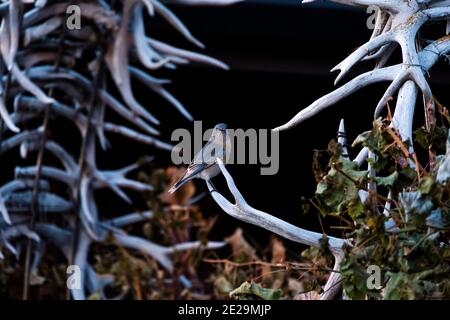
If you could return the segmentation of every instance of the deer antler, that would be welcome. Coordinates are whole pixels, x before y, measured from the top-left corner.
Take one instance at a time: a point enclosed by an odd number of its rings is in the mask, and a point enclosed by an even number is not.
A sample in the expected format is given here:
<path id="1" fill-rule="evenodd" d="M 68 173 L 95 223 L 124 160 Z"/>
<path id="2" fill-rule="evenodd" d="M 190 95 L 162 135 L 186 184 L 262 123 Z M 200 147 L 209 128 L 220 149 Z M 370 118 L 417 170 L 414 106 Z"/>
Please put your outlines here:
<path id="1" fill-rule="evenodd" d="M 78 30 L 66 30 L 67 10 L 73 1 L 32 1 L 8 0 L 0 4 L 0 53 L 5 65 L 0 70 L 0 116 L 6 126 L 0 128 L 1 137 L 0 155 L 18 147 L 23 158 L 30 158 L 32 152 L 38 152 L 36 166 L 15 167 L 15 179 L 0 188 L 0 245 L 15 253 L 14 245 L 8 240 L 18 235 L 24 235 L 38 242 L 37 231 L 62 249 L 69 263 L 78 263 L 82 270 L 82 280 L 85 285 L 80 292 L 72 292 L 75 298 L 85 298 L 85 288 L 92 292 L 101 291 L 113 279 L 98 276 L 87 260 L 90 242 L 104 240 L 108 232 L 112 232 L 119 244 L 140 250 L 154 256 L 169 272 L 174 268 L 168 256 L 175 251 L 200 247 L 199 243 L 186 243 L 166 248 L 123 232 L 119 229 L 124 225 L 142 220 L 142 216 L 126 215 L 108 221 L 99 211 L 93 191 L 107 187 L 124 200 L 130 201 L 122 187 L 140 192 L 152 190 L 152 186 L 126 177 L 136 164 L 116 170 L 102 170 L 97 167 L 97 140 L 103 150 L 108 148 L 107 133 L 114 133 L 135 141 L 165 150 L 171 150 L 173 146 L 156 138 L 159 134 L 159 120 L 134 97 L 130 77 L 132 76 L 165 99 L 189 121 L 194 118 L 183 105 L 163 87 L 171 81 L 154 77 L 148 73 L 160 68 L 173 68 L 188 63 L 201 63 L 227 69 L 224 63 L 202 54 L 177 48 L 149 37 L 146 33 L 144 18 L 159 15 L 188 40 L 201 47 L 202 45 L 167 7 L 156 0 L 130 0 L 115 5 L 113 1 L 93 0 L 78 2 L 84 26 Z M 49 137 L 49 124 L 55 116 L 65 119 L 77 129 L 82 138 L 78 155 L 71 154 L 64 137 Z M 24 298 L 27 297 L 32 252 L 36 253 L 32 268 L 38 267 L 42 248 L 28 241 L 25 274 Z M 44 224 L 39 220 L 41 211 L 53 211 L 61 210 L 69 229 L 60 229 L 58 220 Z M 45 190 L 49 182 L 60 181 L 66 186 L 69 200 Z M 189 5 L 228 5 L 241 0 L 178 0 Z M 122 124 L 105 121 L 105 114 L 111 110 L 129 123 L 129 127 Z M 113 95 L 105 79 L 108 70 L 123 101 Z M 61 162 L 49 165 L 44 156 L 49 153 Z M 28 208 L 28 215 L 16 215 L 15 207 Z M 213 242 L 203 247 L 214 249 L 225 244 Z M 69 247 L 72 238 L 77 238 L 78 242 L 73 249 Z M 80 219 L 80 228 L 74 228 L 76 219 Z M 19 132 L 26 124 L 29 129 Z"/>
<path id="2" fill-rule="evenodd" d="M 229 189 L 235 201 L 234 205 L 217 191 L 209 181 L 206 182 L 211 195 L 216 202 L 226 213 L 235 218 L 243 221 L 263 228 L 283 237 L 289 240 L 309 246 L 320 247 L 320 242 L 323 238 L 323 234 L 318 233 L 300 228 L 274 216 L 254 208 L 247 204 L 244 198 L 238 189 L 231 175 L 230 175 L 221 159 L 217 159 L 221 171 L 226 180 Z M 343 247 L 351 244 L 346 240 L 333 237 L 327 237 L 328 241 L 328 246 L 335 259 L 335 269 L 330 276 L 322 294 L 321 299 L 329 299 L 335 296 L 340 288 L 339 284 L 340 280 L 339 269 L 339 265 L 343 256 Z"/>
<path id="3" fill-rule="evenodd" d="M 433 109 L 433 102 L 431 90 L 425 77 L 440 57 L 444 57 L 450 51 L 450 45 L 448 36 L 438 39 L 424 48 L 416 45 L 417 36 L 422 26 L 429 22 L 448 19 L 450 15 L 450 9 L 448 1 L 382 1 L 378 0 L 368 1 L 335 1 L 344 4 L 379 7 L 383 12 L 377 16 L 377 24 L 372 37 L 368 42 L 360 47 L 331 71 L 340 70 L 336 83 L 340 81 L 356 63 L 365 58 L 377 58 L 379 62 L 373 71 L 362 74 L 331 93 L 317 100 L 312 104 L 298 113 L 294 118 L 284 125 L 273 130 L 285 130 L 297 125 L 358 90 L 373 83 L 384 81 L 391 81 L 390 86 L 378 103 L 375 110 L 375 117 L 377 117 L 390 98 L 398 92 L 397 105 L 393 123 L 400 133 L 403 139 L 412 141 L 412 117 L 416 99 L 417 87 L 421 90 L 424 97 L 426 110 Z M 393 51 L 385 49 L 391 47 L 394 43 L 400 45 L 403 59 L 402 63 L 394 66 L 382 67 Z M 389 15 L 389 20 L 385 17 Z"/>

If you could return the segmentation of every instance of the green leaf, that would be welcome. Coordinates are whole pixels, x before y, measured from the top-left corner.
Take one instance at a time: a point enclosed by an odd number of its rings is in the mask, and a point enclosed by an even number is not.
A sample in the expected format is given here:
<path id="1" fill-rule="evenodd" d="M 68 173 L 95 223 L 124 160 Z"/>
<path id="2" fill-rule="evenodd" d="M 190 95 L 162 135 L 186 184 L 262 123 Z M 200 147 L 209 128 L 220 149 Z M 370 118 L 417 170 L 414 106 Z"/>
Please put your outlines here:
<path id="1" fill-rule="evenodd" d="M 430 194 L 433 188 L 435 183 L 433 178 L 428 176 L 429 177 L 424 177 L 420 182 L 419 186 L 419 190 L 423 195 L 427 195 Z"/>
<path id="2" fill-rule="evenodd" d="M 283 295 L 283 291 L 280 289 L 272 289 L 264 288 L 257 284 L 253 282 L 247 282 L 247 281 L 243 283 L 242 282 L 241 286 L 230 292 L 230 298 L 238 298 L 242 296 L 250 295 L 254 295 L 265 300 L 279 300 Z"/>
<path id="3" fill-rule="evenodd" d="M 343 288 L 345 292 L 351 299 L 356 300 L 361 300 L 365 299 L 366 295 L 367 287 L 367 282 L 368 274 L 363 266 L 357 262 L 356 258 L 356 256 L 349 257 L 341 263 L 341 274 L 343 281 Z"/>
<path id="4" fill-rule="evenodd" d="M 355 147 L 359 145 L 360 144 L 365 145 L 369 140 L 371 136 L 372 132 L 373 131 L 367 131 L 357 136 L 357 137 L 354 141 L 352 145 L 352 147 Z"/>
<path id="5" fill-rule="evenodd" d="M 445 150 L 445 145 L 447 134 L 448 129 L 444 126 L 435 126 L 429 131 L 424 128 L 419 128 L 414 132 L 415 138 L 415 142 L 427 151 L 431 147 L 435 150 L 441 153 Z"/>
<path id="6" fill-rule="evenodd" d="M 360 171 L 356 163 L 353 162 L 346 159 L 340 158 L 340 162 L 333 164 L 333 166 L 326 176 L 318 183 L 316 190 L 316 196 L 320 202 L 324 204 L 328 208 L 324 213 L 330 212 L 341 213 L 348 209 L 349 205 L 354 206 L 359 200 L 358 192 L 361 185 L 364 184 L 367 176 L 367 171 Z"/>
<path id="7" fill-rule="evenodd" d="M 389 187 L 393 187 L 399 176 L 398 172 L 395 172 L 390 175 L 386 177 L 375 177 L 373 178 L 376 183 L 381 186 Z"/>
<path id="8" fill-rule="evenodd" d="M 354 221 L 355 220 L 361 217 L 364 213 L 364 204 L 358 199 L 359 200 L 352 201 L 349 203 L 348 208 L 348 212 Z"/>
<path id="9" fill-rule="evenodd" d="M 387 300 L 399 300 L 403 299 L 412 300 L 417 298 L 421 293 L 421 289 L 417 282 L 413 280 L 411 275 L 403 272 L 399 272 L 395 273 L 390 271 L 388 274 L 389 280 L 386 286 L 385 294 L 384 298 Z"/>

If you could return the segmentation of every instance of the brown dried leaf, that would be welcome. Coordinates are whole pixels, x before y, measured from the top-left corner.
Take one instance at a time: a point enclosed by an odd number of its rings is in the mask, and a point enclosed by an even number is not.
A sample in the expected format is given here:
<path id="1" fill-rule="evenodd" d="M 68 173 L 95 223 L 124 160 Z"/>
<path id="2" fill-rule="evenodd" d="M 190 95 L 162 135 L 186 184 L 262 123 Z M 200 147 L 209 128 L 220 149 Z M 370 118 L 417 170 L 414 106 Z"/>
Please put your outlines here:
<path id="1" fill-rule="evenodd" d="M 302 292 L 305 290 L 302 282 L 292 278 L 289 278 L 288 281 L 288 286 L 289 290 L 295 292 L 295 293 Z"/>
<path id="2" fill-rule="evenodd" d="M 226 238 L 230 245 L 232 249 L 233 257 L 236 259 L 249 261 L 254 260 L 258 260 L 255 249 L 246 241 L 243 235 L 243 230 L 239 227 L 230 237 Z"/>
<path id="3" fill-rule="evenodd" d="M 272 263 L 276 264 L 284 262 L 286 257 L 286 249 L 282 241 L 275 237 L 273 237 L 272 240 Z"/>
<path id="4" fill-rule="evenodd" d="M 164 203 L 171 205 L 178 206 L 183 206 L 187 205 L 190 199 L 195 195 L 196 189 L 192 181 L 188 182 L 179 188 L 176 192 L 172 194 L 168 193 L 168 191 L 172 185 L 182 177 L 185 172 L 185 168 L 171 167 L 166 168 L 166 175 L 170 181 L 166 187 L 164 192 L 160 194 L 160 200 Z"/>
<path id="5" fill-rule="evenodd" d="M 294 300 L 319 300 L 320 296 L 320 294 L 315 291 L 309 291 L 309 292 L 297 294 L 294 298 Z"/>

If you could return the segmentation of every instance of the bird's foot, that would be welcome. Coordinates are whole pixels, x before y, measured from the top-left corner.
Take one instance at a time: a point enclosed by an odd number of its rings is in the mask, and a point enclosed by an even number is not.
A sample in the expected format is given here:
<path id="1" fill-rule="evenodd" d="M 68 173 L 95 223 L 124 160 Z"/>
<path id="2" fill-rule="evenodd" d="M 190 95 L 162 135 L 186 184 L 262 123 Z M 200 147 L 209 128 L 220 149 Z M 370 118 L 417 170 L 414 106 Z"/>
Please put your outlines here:
<path id="1" fill-rule="evenodd" d="M 209 187 L 209 194 L 212 194 L 214 192 L 218 192 L 211 180 L 208 180 L 207 183 Z"/>

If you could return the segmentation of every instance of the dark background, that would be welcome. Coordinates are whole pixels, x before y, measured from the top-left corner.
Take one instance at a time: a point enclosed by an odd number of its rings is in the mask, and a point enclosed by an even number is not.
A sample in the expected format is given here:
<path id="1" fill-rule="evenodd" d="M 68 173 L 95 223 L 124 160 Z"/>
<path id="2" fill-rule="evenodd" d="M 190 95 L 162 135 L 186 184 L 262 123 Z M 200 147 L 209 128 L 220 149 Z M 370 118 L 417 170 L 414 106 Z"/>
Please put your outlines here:
<path id="1" fill-rule="evenodd" d="M 149 20 L 147 33 L 154 38 L 184 48 L 204 53 L 220 59 L 230 66 L 230 71 L 195 65 L 182 66 L 178 69 L 153 73 L 154 76 L 171 78 L 174 82 L 166 87 L 190 110 L 196 120 L 202 120 L 205 129 L 223 121 L 231 128 L 271 129 L 287 122 L 299 111 L 335 88 L 333 84 L 336 75 L 328 71 L 369 39 L 371 31 L 365 27 L 369 15 L 364 10 L 324 3 L 301 5 L 299 0 L 248 0 L 229 7 L 189 7 L 178 5 L 169 6 L 207 48 L 203 51 L 190 44 L 159 18 Z M 321 232 L 318 216 L 313 213 L 302 213 L 302 197 L 313 197 L 316 185 L 312 172 L 313 149 L 326 149 L 328 142 L 336 136 L 340 119 L 344 117 L 350 144 L 358 134 L 370 129 L 375 106 L 389 84 L 385 83 L 364 89 L 295 128 L 280 134 L 280 166 L 278 175 L 261 177 L 259 165 L 231 165 L 227 166 L 240 190 L 250 205 L 304 228 Z M 170 153 L 161 151 L 111 135 L 112 148 L 106 151 L 99 151 L 98 167 L 102 169 L 115 169 L 129 164 L 142 155 L 156 155 L 156 166 L 165 167 L 171 165 Z M 169 142 L 171 134 L 177 128 L 193 129 L 193 124 L 187 121 L 166 102 L 138 83 L 134 83 L 134 92 L 140 102 L 161 120 L 162 140 Z M 220 217 L 210 235 L 211 240 L 219 240 L 229 235 L 239 226 L 245 228 L 247 237 L 264 247 L 272 233 L 241 222 L 225 214 L 208 195 L 201 202 L 203 213 Z M 70 153 L 78 155 L 81 140 L 77 131 L 67 120 L 57 119 L 50 124 L 50 134 L 56 141 L 65 140 L 65 146 Z M 450 83 L 448 61 L 441 63 L 432 70 L 430 80 L 434 94 L 441 103 L 448 106 Z M 96 194 L 100 212 L 106 216 L 133 211 L 107 189 Z M 12 179 L 15 165 L 35 165 L 35 159 L 21 161 L 16 150 L 0 160 L 2 184 Z M 214 178 L 214 185 L 221 191 L 227 192 L 223 177 Z M 420 102 L 417 107 L 416 127 L 424 123 Z M 431 33 L 443 36 L 444 25 L 431 27 Z M 142 195 L 134 197 L 136 209 L 142 209 Z M 357 74 L 374 66 L 369 63 L 353 70 Z M 205 183 L 197 181 L 198 192 L 206 191 Z M 46 154 L 45 163 L 57 162 Z M 332 230 L 325 228 L 329 235 L 339 235 Z M 297 250 L 300 246 L 289 244 L 289 248 Z M 326 228 L 335 221 L 325 220 Z M 350 150 L 351 156 L 355 156 L 359 150 Z M 391 63 L 399 59 L 398 51 Z M 61 186 L 62 193 L 67 192 L 65 187 Z"/>
<path id="2" fill-rule="evenodd" d="M 241 3 L 228 7 L 189 7 L 172 5 L 171 8 L 199 39 L 206 45 L 206 49 L 200 51 L 226 62 L 232 69 L 227 71 L 212 68 L 187 66 L 166 73 L 174 81 L 168 88 L 192 113 L 196 120 L 202 120 L 205 127 L 211 127 L 220 122 L 226 122 L 230 128 L 274 128 L 290 120 L 296 113 L 335 88 L 333 84 L 336 75 L 328 71 L 370 38 L 371 31 L 365 27 L 369 14 L 362 9 L 326 4 L 312 4 L 302 5 L 297 1 L 261 1 L 256 0 Z M 340 119 L 344 117 L 350 144 L 358 134 L 371 128 L 374 107 L 389 84 L 384 83 L 364 89 L 295 128 L 280 134 L 280 170 L 276 176 L 260 176 L 259 165 L 246 166 L 233 164 L 228 167 L 243 195 L 252 206 L 282 218 L 296 225 L 321 231 L 317 216 L 303 215 L 301 208 L 301 196 L 312 197 L 316 185 L 312 172 L 312 157 L 314 149 L 326 149 L 328 142 L 335 137 Z M 431 81 L 434 95 L 445 105 L 449 103 L 449 90 L 448 64 L 442 63 L 431 74 Z M 206 199 L 207 210 L 222 215 L 212 236 L 219 238 L 232 232 L 237 225 L 245 225 L 227 216 L 211 199 Z M 197 51 L 165 24 L 156 21 L 148 27 L 153 37 Z M 165 139 L 169 141 L 172 130 L 179 127 L 192 129 L 193 125 L 174 113 L 172 107 L 168 106 L 158 111 L 164 120 L 170 117 L 170 124 L 163 120 L 162 129 Z M 259 228 L 246 225 L 250 235 L 263 241 L 270 232 L 262 232 Z M 216 178 L 215 183 L 219 190 L 227 190 L 221 178 Z M 422 124 L 420 103 L 417 107 L 417 124 Z M 354 71 L 359 73 L 373 66 L 368 64 Z M 206 190 L 204 184 L 198 182 L 199 190 Z M 350 150 L 354 157 L 359 150 Z M 399 59 L 399 51 L 392 62 Z M 170 161 L 167 154 L 161 158 Z M 441 34 L 444 26 L 438 26 Z"/>
<path id="3" fill-rule="evenodd" d="M 154 38 L 179 47 L 207 54 L 223 61 L 231 67 L 230 71 L 197 65 L 182 66 L 177 69 L 151 72 L 154 76 L 171 79 L 173 83 L 165 87 L 184 104 L 197 120 L 202 120 L 205 129 L 223 121 L 231 128 L 272 129 L 287 122 L 299 111 L 335 88 L 333 84 L 336 75 L 328 71 L 369 39 L 371 32 L 365 25 L 369 15 L 365 10 L 326 3 L 300 5 L 298 0 L 248 0 L 228 7 L 188 7 L 180 5 L 170 5 L 171 9 L 206 46 L 204 50 L 195 47 L 174 31 L 172 27 L 158 17 L 147 20 L 147 33 Z M 364 89 L 293 129 L 280 133 L 280 170 L 275 176 L 260 176 L 260 165 L 227 165 L 240 190 L 250 205 L 302 227 L 321 232 L 317 214 L 302 212 L 302 197 L 313 197 L 316 184 L 312 172 L 313 149 L 326 149 L 329 141 L 336 137 L 340 119 L 344 117 L 350 143 L 358 134 L 370 129 L 375 106 L 389 84 L 385 83 Z M 172 164 L 169 152 L 164 152 L 110 134 L 111 149 L 98 152 L 98 167 L 103 169 L 123 167 L 143 155 L 156 154 L 156 166 L 166 167 Z M 134 83 L 134 92 L 139 101 L 161 120 L 162 140 L 169 142 L 173 130 L 180 128 L 193 129 L 193 125 L 180 115 L 171 105 L 139 83 Z M 239 226 L 244 226 L 249 237 L 264 245 L 271 233 L 228 217 L 209 196 L 201 201 L 203 213 L 220 216 L 211 234 L 211 239 L 220 239 L 231 234 Z M 50 134 L 57 141 L 66 140 L 65 146 L 70 153 L 77 155 L 81 141 L 77 130 L 66 120 L 51 121 Z M 441 103 L 448 106 L 450 82 L 448 62 L 442 62 L 431 71 L 431 82 L 434 94 Z M 131 208 L 106 189 L 97 193 L 99 210 L 108 216 L 129 212 Z M 16 165 L 35 165 L 34 160 L 21 161 L 17 152 L 10 152 L 6 158 L 0 158 L 2 180 L 7 181 L 13 177 Z M 214 179 L 215 186 L 226 194 L 227 189 L 221 176 Z M 417 126 L 422 126 L 423 114 L 420 103 L 417 107 Z M 444 24 L 431 28 L 431 33 L 443 36 Z M 136 211 L 142 208 L 142 196 L 135 196 Z M 357 73 L 374 67 L 368 63 L 353 71 Z M 206 191 L 205 183 L 197 180 L 198 192 Z M 398 51 L 390 63 L 396 63 L 400 56 Z M 350 155 L 355 156 L 359 150 L 350 150 Z M 325 226 L 336 222 L 325 221 Z M 54 160 L 46 156 L 45 162 Z M 328 234 L 334 234 L 331 229 L 327 229 Z M 115 117 L 112 121 L 123 121 Z"/>

